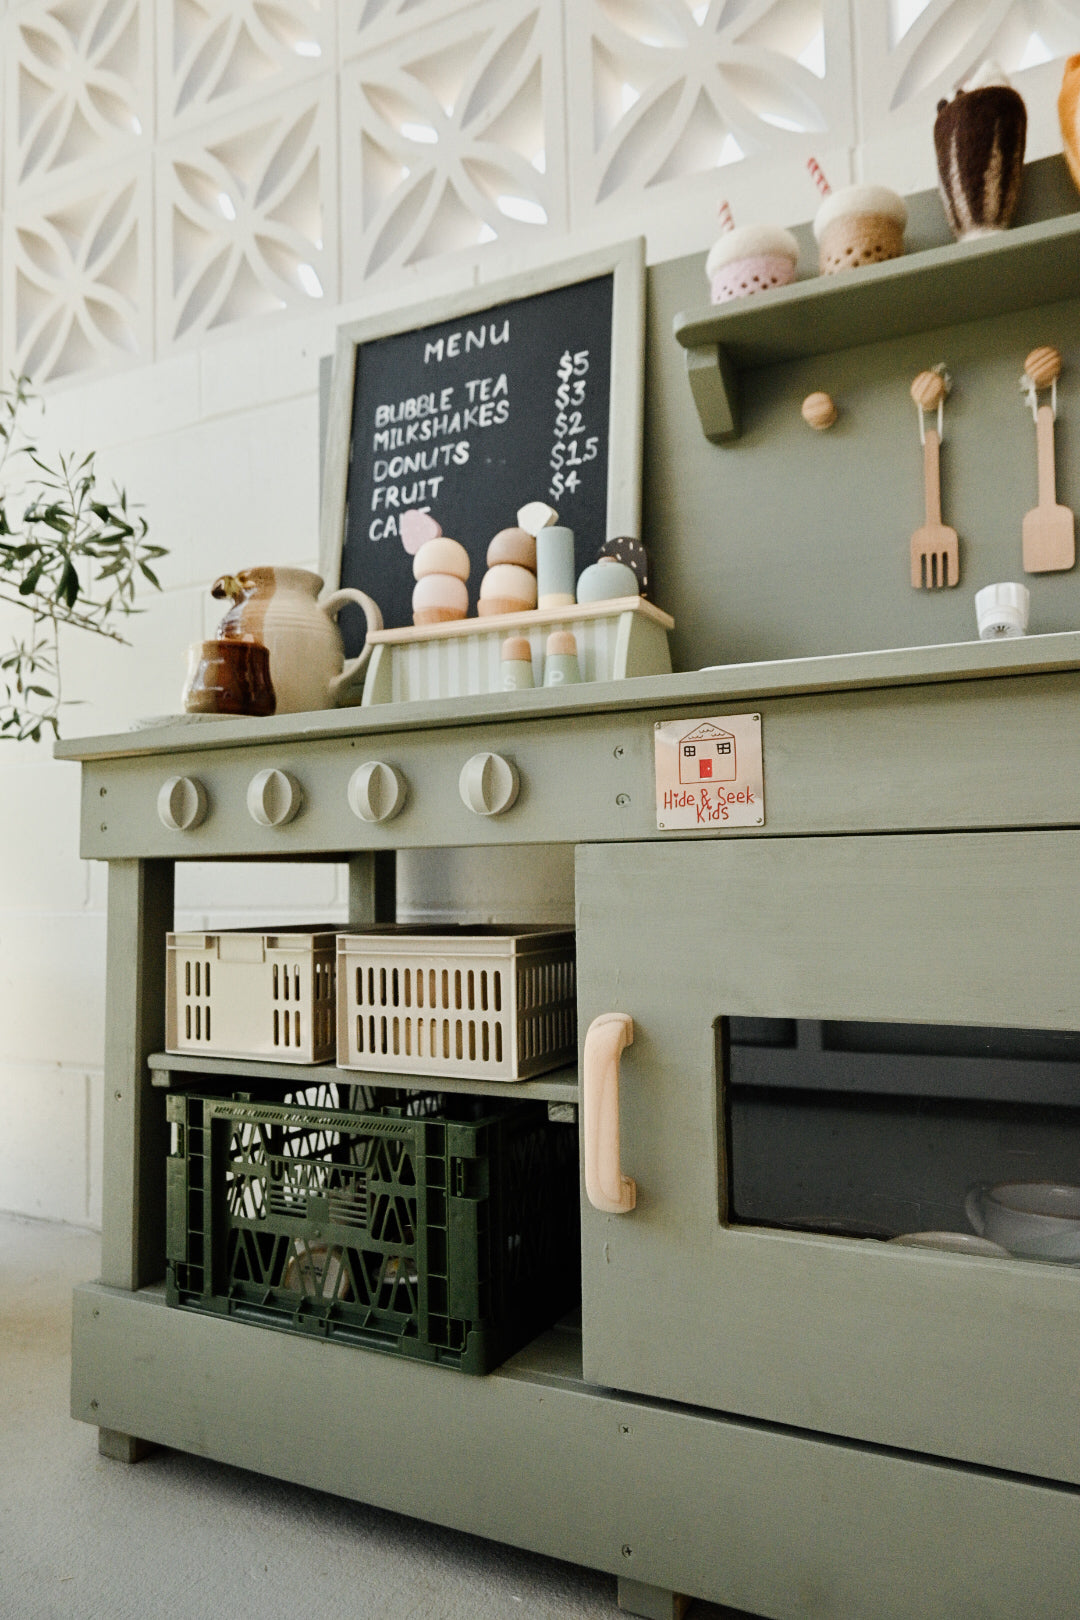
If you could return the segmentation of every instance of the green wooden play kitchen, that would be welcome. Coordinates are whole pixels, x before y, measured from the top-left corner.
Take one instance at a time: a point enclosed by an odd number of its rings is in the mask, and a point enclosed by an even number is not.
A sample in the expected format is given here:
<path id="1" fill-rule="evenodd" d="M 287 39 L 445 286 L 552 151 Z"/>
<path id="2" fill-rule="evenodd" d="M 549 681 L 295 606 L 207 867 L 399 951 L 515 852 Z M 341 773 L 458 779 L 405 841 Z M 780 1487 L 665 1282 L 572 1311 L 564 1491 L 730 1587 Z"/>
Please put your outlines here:
<path id="1" fill-rule="evenodd" d="M 1080 463 L 1067 433 L 1080 369 L 1080 226 L 1052 165 L 1033 165 L 1026 218 L 999 241 L 949 246 L 936 198 L 912 198 L 907 258 L 679 318 L 702 299 L 701 257 L 657 267 L 648 276 L 643 526 L 679 672 L 542 689 L 381 701 L 317 713 L 168 725 L 61 746 L 82 764 L 82 855 L 110 862 L 103 1276 L 74 1295 L 72 1409 L 120 1459 L 154 1441 L 611 1572 L 626 1612 L 675 1617 L 696 1596 L 775 1620 L 954 1620 L 963 1615 L 1073 1620 L 1080 1607 L 1080 1222 L 1065 1198 L 1026 1215 L 1007 1188 L 1080 1184 L 1080 990 L 1073 946 L 1080 886 L 1080 583 L 1069 569 L 1023 575 L 1022 529 L 1038 493 L 1031 418 L 1017 379 L 1039 345 L 1059 351 L 1056 501 L 1077 509 Z M 395 920 L 395 856 L 415 850 L 517 848 L 524 866 L 573 845 L 578 1061 L 515 1081 L 449 1074 L 436 1087 L 458 1124 L 508 1119 L 578 1138 L 580 1221 L 553 1224 L 582 1301 L 481 1376 L 462 1376 L 440 1318 L 433 1355 L 376 1353 L 348 1337 L 361 1300 L 342 1284 L 334 1330 L 276 1321 L 250 1275 L 234 1273 L 233 1310 L 199 1270 L 207 1131 L 299 1132 L 307 1165 L 318 1141 L 420 1135 L 430 1077 L 378 1070 L 166 1051 L 167 960 L 177 860 L 347 861 L 352 934 Z M 909 539 L 923 519 L 923 461 L 909 394 L 912 379 L 942 362 L 953 380 L 941 444 L 942 503 L 959 537 L 960 585 L 912 590 Z M 1032 635 L 977 641 L 972 592 L 995 580 L 1029 583 Z M 347 1175 L 279 1227 L 326 1276 L 325 1218 Z M 355 774 L 376 766 L 405 789 L 382 821 L 356 809 Z M 249 810 L 249 787 L 268 770 L 288 781 L 293 814 L 275 825 Z M 463 789 L 478 757 L 518 784 L 494 809 Z M 836 401 L 836 423 L 814 433 L 799 406 L 815 390 Z M 378 1279 L 374 1306 L 409 1276 L 414 1249 Z M 165 1198 L 168 1176 L 186 1188 L 187 1226 Z M 244 1176 L 263 1176 L 270 1147 L 244 1159 Z M 553 861 L 553 926 L 567 904 Z"/>

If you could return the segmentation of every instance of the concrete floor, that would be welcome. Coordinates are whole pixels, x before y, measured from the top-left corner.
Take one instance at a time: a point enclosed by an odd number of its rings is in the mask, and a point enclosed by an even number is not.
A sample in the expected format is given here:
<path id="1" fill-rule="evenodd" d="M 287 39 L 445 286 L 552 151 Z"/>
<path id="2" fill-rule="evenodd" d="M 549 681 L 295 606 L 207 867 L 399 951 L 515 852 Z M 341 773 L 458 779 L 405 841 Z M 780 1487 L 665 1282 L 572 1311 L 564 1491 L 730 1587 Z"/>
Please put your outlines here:
<path id="1" fill-rule="evenodd" d="M 0 1620 L 292 1620 L 309 1615 L 332 1615 L 339 1620 L 614 1620 L 617 1614 L 614 1578 L 176 1452 L 157 1450 L 133 1468 L 99 1457 L 96 1431 L 69 1418 L 70 1300 L 73 1284 L 97 1276 L 100 1245 L 96 1233 L 0 1214 Z M 688 1620 L 740 1620 L 734 1612 L 701 1602 L 690 1607 Z"/>

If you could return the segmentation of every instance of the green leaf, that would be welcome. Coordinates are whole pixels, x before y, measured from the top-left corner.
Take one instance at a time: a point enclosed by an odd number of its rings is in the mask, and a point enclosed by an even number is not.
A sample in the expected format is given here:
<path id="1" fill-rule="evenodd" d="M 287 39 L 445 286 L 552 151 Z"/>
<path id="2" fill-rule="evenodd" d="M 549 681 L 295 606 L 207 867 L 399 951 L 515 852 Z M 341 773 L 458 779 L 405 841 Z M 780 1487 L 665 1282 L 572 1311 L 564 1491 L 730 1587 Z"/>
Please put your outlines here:
<path id="1" fill-rule="evenodd" d="M 58 594 L 62 600 L 66 601 L 68 607 L 73 608 L 80 592 L 80 585 L 78 574 L 69 559 L 65 565 L 58 589 Z"/>
<path id="2" fill-rule="evenodd" d="M 156 589 L 161 590 L 162 588 L 159 580 L 153 571 L 146 562 L 140 559 L 139 563 L 139 567 L 142 573 L 145 577 Z"/>

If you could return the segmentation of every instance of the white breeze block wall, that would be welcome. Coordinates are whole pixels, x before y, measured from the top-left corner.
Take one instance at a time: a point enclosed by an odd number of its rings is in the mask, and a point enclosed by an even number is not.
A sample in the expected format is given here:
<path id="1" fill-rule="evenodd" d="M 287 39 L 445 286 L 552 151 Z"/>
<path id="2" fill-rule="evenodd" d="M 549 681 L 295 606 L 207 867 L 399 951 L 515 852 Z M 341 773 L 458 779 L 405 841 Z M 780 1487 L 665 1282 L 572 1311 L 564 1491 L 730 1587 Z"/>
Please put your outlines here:
<path id="1" fill-rule="evenodd" d="M 549 0 L 10 0 L 1 6 L 0 368 L 31 373 L 48 403 L 42 441 L 99 453 L 99 465 L 145 507 L 155 540 L 170 549 L 161 571 L 165 589 L 131 625 L 131 649 L 72 642 L 67 651 L 65 735 L 100 733 L 178 708 L 185 645 L 213 629 L 221 611 L 206 589 L 217 573 L 258 562 L 316 563 L 319 357 L 331 352 L 338 323 L 646 232 L 650 261 L 707 248 L 716 233 L 716 204 L 726 196 L 738 219 L 804 220 L 816 204 L 804 161 L 813 152 L 835 184 L 871 177 L 906 191 L 934 184 L 931 126 L 936 101 L 990 54 L 1012 73 L 1029 106 L 1029 157 L 1059 149 L 1054 106 L 1063 56 L 1080 49 L 1080 2 L 1068 0 Z M 105 873 L 78 861 L 78 768 L 52 762 L 46 748 L 0 742 L 0 1209 L 96 1225 L 100 1218 Z M 181 927 L 344 916 L 345 882 L 337 868 L 183 868 L 177 891 Z M 413 916 L 499 915 L 514 864 L 457 852 L 411 859 L 402 875 L 403 902 Z M 525 912 L 559 921 L 572 916 L 570 862 L 545 860 Z"/>

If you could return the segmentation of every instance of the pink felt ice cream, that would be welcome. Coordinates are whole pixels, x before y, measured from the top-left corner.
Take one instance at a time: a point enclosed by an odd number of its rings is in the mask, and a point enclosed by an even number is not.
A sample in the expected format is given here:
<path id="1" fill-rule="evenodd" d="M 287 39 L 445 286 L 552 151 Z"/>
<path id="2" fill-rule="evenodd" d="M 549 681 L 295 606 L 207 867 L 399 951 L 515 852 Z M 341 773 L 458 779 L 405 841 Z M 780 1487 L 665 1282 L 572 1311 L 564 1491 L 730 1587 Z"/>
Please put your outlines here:
<path id="1" fill-rule="evenodd" d="M 716 304 L 738 297 L 746 296 L 790 283 L 794 280 L 798 258 L 798 245 L 794 236 L 783 228 L 770 225 L 747 225 L 726 231 L 715 242 L 706 260 L 706 274 L 710 284 L 712 304 Z"/>

